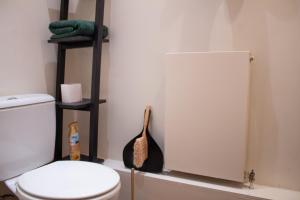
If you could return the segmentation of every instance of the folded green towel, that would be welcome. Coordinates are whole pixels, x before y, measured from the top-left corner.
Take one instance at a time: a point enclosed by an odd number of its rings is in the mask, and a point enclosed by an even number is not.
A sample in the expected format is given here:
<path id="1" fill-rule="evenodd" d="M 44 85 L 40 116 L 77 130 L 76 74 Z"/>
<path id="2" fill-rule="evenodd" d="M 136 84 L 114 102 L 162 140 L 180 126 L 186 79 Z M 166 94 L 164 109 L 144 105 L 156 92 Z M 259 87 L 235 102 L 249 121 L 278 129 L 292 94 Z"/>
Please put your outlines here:
<path id="1" fill-rule="evenodd" d="M 80 20 L 59 20 L 61 21 L 56 21 L 51 23 L 50 22 L 49 29 L 54 35 L 51 36 L 51 39 L 56 39 L 60 38 L 69 37 L 80 35 L 85 36 L 91 36 L 94 34 L 95 30 L 95 23 L 90 21 Z M 102 29 L 103 38 L 107 37 L 108 35 L 108 29 L 105 25 Z"/>

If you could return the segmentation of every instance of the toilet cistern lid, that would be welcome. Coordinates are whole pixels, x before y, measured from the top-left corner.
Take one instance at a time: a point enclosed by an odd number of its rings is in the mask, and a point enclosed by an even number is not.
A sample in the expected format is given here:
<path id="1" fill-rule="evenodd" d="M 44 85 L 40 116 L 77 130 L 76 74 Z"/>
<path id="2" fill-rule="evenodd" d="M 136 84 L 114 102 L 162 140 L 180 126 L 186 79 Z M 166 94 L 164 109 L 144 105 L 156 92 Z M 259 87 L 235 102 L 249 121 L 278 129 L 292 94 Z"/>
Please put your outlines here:
<path id="1" fill-rule="evenodd" d="M 114 189 L 120 183 L 120 177 L 116 171 L 100 164 L 80 161 L 58 161 L 36 169 L 19 176 L 18 187 L 28 194 L 45 199 L 83 199 L 95 196 L 100 196 Z"/>

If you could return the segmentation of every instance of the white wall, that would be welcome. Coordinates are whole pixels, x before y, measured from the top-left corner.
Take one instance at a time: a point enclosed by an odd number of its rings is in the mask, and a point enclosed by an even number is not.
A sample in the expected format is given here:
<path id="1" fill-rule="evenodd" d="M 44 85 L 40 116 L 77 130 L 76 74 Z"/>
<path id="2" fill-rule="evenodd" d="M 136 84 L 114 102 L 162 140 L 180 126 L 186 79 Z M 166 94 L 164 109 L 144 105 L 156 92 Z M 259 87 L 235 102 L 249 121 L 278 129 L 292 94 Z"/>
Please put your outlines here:
<path id="1" fill-rule="evenodd" d="M 144 105 L 148 103 L 153 106 L 152 133 L 163 149 L 164 135 L 163 119 L 164 70 L 163 57 L 166 52 L 175 51 L 241 50 L 250 50 L 257 59 L 252 67 L 251 104 L 251 120 L 249 142 L 249 152 L 248 167 L 256 170 L 258 183 L 300 190 L 300 153 L 300 92 L 299 88 L 300 82 L 300 0 L 294 0 L 200 0 L 155 0 L 151 1 L 131 0 L 112 0 L 111 5 L 111 25 L 110 60 L 108 85 L 107 122 L 107 131 L 101 134 L 101 144 L 107 146 L 106 156 L 115 159 L 122 159 L 122 151 L 125 144 L 141 130 Z"/>
<path id="2" fill-rule="evenodd" d="M 0 3 L 0 62 L 0 95 L 6 95 L 26 93 L 54 93 L 54 84 L 56 69 L 56 64 L 55 48 L 47 43 L 50 34 L 48 30 L 49 16 L 46 2 L 38 0 L 28 0 L 24 1 L 12 0 L 1 0 Z"/>

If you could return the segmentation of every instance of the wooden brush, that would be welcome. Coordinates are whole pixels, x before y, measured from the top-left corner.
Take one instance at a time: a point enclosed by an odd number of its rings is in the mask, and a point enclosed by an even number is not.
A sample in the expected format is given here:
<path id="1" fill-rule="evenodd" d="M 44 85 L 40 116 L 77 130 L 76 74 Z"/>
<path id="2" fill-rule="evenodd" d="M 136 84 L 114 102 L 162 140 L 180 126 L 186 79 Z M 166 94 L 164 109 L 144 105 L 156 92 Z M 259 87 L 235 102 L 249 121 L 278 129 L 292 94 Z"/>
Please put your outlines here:
<path id="1" fill-rule="evenodd" d="M 145 160 L 147 160 L 148 156 L 148 145 L 147 132 L 146 134 L 149 119 L 150 113 L 150 106 L 146 106 L 146 108 L 144 118 L 144 123 L 142 136 L 136 139 L 134 144 L 133 157 L 133 163 L 135 167 L 139 168 L 143 166 Z"/>
<path id="2" fill-rule="evenodd" d="M 131 170 L 131 200 L 135 200 L 135 171 L 133 167 Z"/>

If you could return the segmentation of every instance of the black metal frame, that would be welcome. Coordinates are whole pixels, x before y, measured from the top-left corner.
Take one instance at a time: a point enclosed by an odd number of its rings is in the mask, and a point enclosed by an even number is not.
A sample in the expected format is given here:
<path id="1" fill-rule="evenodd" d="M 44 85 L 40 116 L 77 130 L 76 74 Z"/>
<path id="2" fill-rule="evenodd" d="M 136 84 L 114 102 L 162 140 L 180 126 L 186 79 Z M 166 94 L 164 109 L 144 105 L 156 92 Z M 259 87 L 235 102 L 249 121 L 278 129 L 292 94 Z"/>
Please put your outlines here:
<path id="1" fill-rule="evenodd" d="M 96 0 L 95 21 L 96 31 L 94 37 L 75 36 L 75 37 L 60 39 L 50 39 L 48 43 L 58 43 L 57 66 L 56 95 L 56 133 L 55 156 L 55 160 L 62 160 L 62 143 L 63 121 L 63 109 L 81 110 L 90 112 L 89 147 L 89 153 L 88 157 L 84 155 L 80 156 L 85 160 L 96 162 L 102 162 L 103 160 L 97 158 L 98 142 L 98 132 L 99 110 L 99 104 L 107 102 L 104 100 L 99 100 L 100 92 L 101 59 L 102 47 L 102 42 L 108 42 L 108 40 L 102 40 L 102 31 L 104 12 L 104 0 Z M 91 91 L 91 99 L 85 99 L 81 102 L 72 104 L 61 103 L 61 89 L 60 85 L 64 83 L 66 49 L 77 48 L 90 47 L 93 46 L 93 59 L 92 68 Z M 60 20 L 64 20 L 68 19 L 68 14 L 69 0 L 61 0 L 60 15 Z"/>

